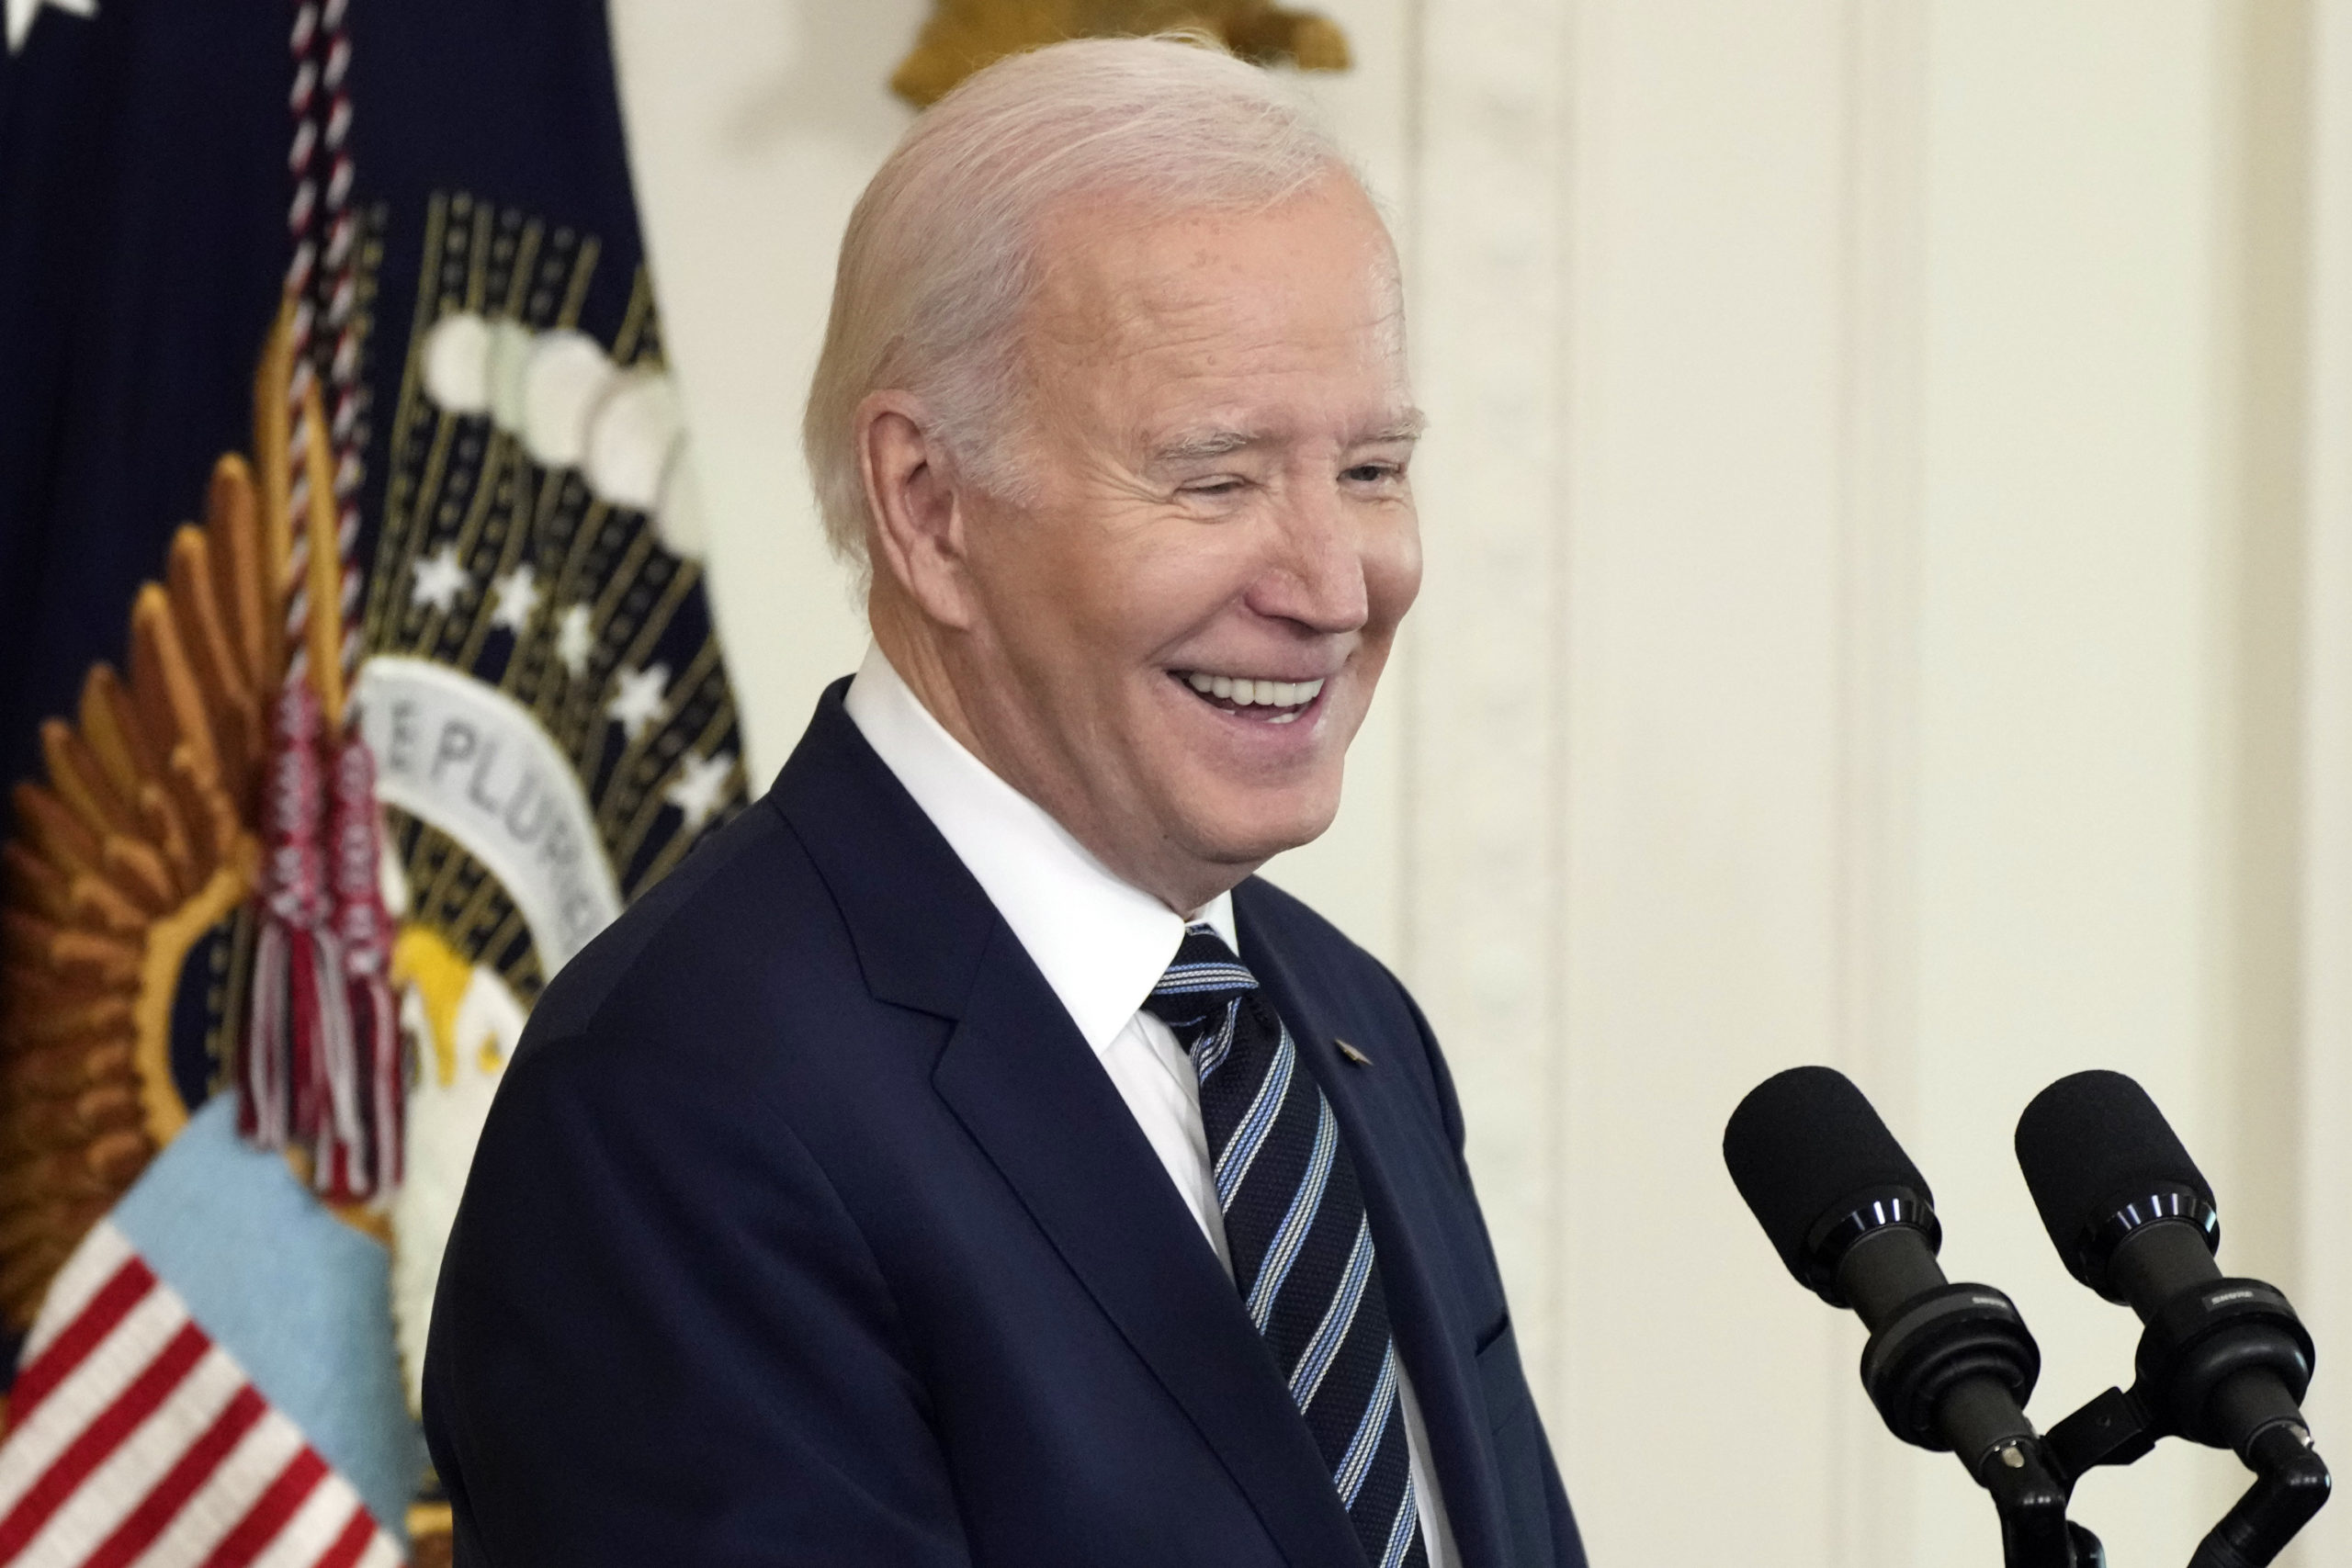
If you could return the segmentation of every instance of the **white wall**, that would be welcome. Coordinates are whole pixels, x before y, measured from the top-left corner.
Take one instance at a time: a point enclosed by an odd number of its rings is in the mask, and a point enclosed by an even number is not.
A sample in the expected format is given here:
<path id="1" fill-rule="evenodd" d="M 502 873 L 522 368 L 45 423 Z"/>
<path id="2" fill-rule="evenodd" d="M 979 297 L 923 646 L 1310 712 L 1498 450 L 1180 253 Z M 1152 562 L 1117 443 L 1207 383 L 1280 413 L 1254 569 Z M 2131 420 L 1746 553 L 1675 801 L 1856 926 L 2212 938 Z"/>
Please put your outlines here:
<path id="1" fill-rule="evenodd" d="M 2045 1348 L 2045 1422 L 2128 1374 L 2136 1324 L 2073 1283 L 2041 1234 L 2006 1136 L 2026 1100 L 2059 1074 L 2095 1065 L 2131 1071 L 2168 1108 L 2191 1147 L 2220 1152 L 2199 1065 L 2217 1040 L 2211 746 L 2222 626 L 2214 604 L 2222 476 L 2215 468 L 2227 394 L 2215 377 L 2218 179 L 2214 6 L 2143 4 L 1939 6 L 1931 22 L 1919 626 L 1916 1089 L 1918 1155 L 1938 1179 L 1957 1263 L 2016 1293 Z M 2127 1473 L 2086 1480 L 2077 1506 L 2121 1563 L 2180 1560 L 2225 1504 L 2215 1487 L 2235 1462 L 2173 1446 Z M 1989 1561 L 1984 1544 L 1922 1540 L 1918 1562 Z"/>
<path id="2" fill-rule="evenodd" d="M 2352 488 L 2341 439 L 2304 443 L 2304 412 L 2352 409 L 2352 32 L 2331 0 L 2309 50 L 2304 5 L 2194 0 L 1331 0 L 1362 65 L 1315 88 L 1391 209 L 1408 265 L 1419 395 L 1434 423 L 1419 468 L 1429 586 L 1356 756 L 1340 825 L 1272 871 L 1405 971 L 1447 1043 L 1472 1116 L 1473 1154 L 1537 1389 L 1599 1563 L 1982 1564 L 1997 1554 L 1988 1508 L 1949 1458 L 1903 1451 L 1875 1425 L 1853 1377 L 1861 1332 L 1786 1280 L 1720 1171 L 1719 1128 L 1744 1089 L 1783 1065 L 1826 1059 L 1860 1078 L 1938 1185 L 1953 1269 L 2015 1293 L 2045 1346 L 2044 1421 L 2126 1373 L 2136 1325 L 2071 1283 L 2046 1247 L 2007 1148 L 2018 1110 L 2050 1077 L 2094 1063 L 2143 1077 L 2222 1188 L 2233 1266 L 2278 1278 L 2352 1345 L 2346 1250 L 2294 1182 L 2342 1190 L 2352 1003 L 2337 994 L 2352 919 L 2352 754 L 2346 739 Z M 796 428 L 843 217 L 907 118 L 880 86 L 926 9 L 922 0 L 616 0 L 616 39 L 651 250 L 716 524 L 711 578 L 758 772 L 779 765 L 823 682 L 851 667 L 864 640 L 805 496 Z M 2120 1564 L 2181 1561 L 2241 1479 L 2228 1456 L 2183 1450 L 2086 1483 L 2079 1505 Z M 2343 1556 L 2352 1517 L 2322 1525 Z"/>
<path id="3" fill-rule="evenodd" d="M 2352 1257 L 2338 1216 L 2340 1195 L 2352 1191 L 2352 5 L 2327 0 L 2312 8 L 2311 265 L 2306 467 L 2309 536 L 2304 589 L 2303 735 L 2308 751 L 2298 798 L 2308 870 L 2301 899 L 2302 1043 L 2294 1086 L 2301 1112 L 2296 1149 L 2301 1193 L 2294 1290 L 2314 1336 L 2331 1353 L 2307 1408 L 2332 1453 L 2352 1452 L 2352 1382 L 2343 1360 L 2352 1344 Z M 2313 1525 L 2308 1564 L 2352 1561 L 2352 1524 L 2339 1500 Z"/>
<path id="4" fill-rule="evenodd" d="M 750 775 L 762 784 L 783 764 L 826 682 L 854 669 L 865 647 L 862 614 L 822 542 L 799 453 L 798 428 L 806 387 L 822 336 L 837 246 L 851 206 L 909 119 L 882 86 L 922 17 L 928 0 L 700 0 L 691 7 L 652 0 L 616 0 L 610 11 L 634 175 L 671 357 L 678 372 L 712 532 L 707 581 L 744 727 Z"/>

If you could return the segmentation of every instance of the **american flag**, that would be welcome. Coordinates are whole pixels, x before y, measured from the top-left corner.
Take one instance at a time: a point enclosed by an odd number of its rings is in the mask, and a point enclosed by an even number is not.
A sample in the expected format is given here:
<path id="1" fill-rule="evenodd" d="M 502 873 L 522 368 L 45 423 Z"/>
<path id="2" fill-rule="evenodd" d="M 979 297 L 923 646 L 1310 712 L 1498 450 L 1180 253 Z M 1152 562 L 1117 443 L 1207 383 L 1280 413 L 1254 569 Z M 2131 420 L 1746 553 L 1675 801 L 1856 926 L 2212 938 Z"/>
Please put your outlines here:
<path id="1" fill-rule="evenodd" d="M 28 1342 L 8 1403 L 6 1440 L 0 1444 L 0 1564 L 58 1568 L 396 1568 L 404 1559 L 400 1543 L 377 1522 L 354 1489 L 254 1386 L 241 1365 L 194 1321 L 183 1298 L 155 1273 L 112 1222 L 100 1222 L 53 1282 Z"/>

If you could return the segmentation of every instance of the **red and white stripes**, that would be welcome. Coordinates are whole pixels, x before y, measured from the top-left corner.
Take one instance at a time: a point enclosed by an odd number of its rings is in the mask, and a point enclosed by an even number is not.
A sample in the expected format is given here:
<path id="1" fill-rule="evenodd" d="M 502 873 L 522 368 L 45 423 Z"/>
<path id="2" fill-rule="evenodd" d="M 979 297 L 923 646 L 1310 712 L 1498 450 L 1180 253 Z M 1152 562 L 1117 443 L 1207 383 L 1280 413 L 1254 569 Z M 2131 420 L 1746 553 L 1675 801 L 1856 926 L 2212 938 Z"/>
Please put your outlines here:
<path id="1" fill-rule="evenodd" d="M 54 1281 L 10 1395 L 8 1437 L 0 1449 L 0 1563 L 62 1568 L 397 1568 L 402 1554 L 352 1489 L 252 1384 L 240 1366 L 193 1321 L 177 1294 L 157 1279 L 112 1224 L 102 1222 Z"/>

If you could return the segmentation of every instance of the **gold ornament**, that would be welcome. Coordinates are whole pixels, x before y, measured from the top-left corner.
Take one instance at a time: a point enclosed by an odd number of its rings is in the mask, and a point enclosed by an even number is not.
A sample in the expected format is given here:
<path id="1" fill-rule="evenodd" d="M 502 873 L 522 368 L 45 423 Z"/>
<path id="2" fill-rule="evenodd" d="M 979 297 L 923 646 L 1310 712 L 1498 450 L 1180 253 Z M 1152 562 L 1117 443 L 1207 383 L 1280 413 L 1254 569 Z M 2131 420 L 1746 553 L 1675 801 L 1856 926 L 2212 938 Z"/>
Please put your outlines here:
<path id="1" fill-rule="evenodd" d="M 267 747 L 266 703 L 282 678 L 292 517 L 287 474 L 295 429 L 287 407 L 291 363 L 283 315 L 256 377 L 254 463 L 232 453 L 220 457 L 209 482 L 204 525 L 182 525 L 170 544 L 164 581 L 142 586 L 130 612 L 128 679 L 103 662 L 88 671 L 74 721 L 52 717 L 40 729 L 47 779 L 15 787 L 16 834 L 0 850 L 0 1323 L 18 1333 L 29 1326 L 52 1275 L 188 1116 L 170 1067 L 172 1013 L 183 965 L 200 938 L 249 897 L 260 863 L 257 790 Z M 303 423 L 323 429 L 312 397 Z"/>
<path id="2" fill-rule="evenodd" d="M 893 91 L 918 107 L 928 107 L 971 73 L 1005 56 L 1071 38 L 1137 36 L 1188 30 L 1219 41 L 1239 58 L 1262 65 L 1287 62 L 1306 70 L 1341 71 L 1351 64 L 1347 40 L 1336 23 L 1317 14 L 1286 9 L 1269 0 L 938 0 L 912 51 L 890 79 Z"/>

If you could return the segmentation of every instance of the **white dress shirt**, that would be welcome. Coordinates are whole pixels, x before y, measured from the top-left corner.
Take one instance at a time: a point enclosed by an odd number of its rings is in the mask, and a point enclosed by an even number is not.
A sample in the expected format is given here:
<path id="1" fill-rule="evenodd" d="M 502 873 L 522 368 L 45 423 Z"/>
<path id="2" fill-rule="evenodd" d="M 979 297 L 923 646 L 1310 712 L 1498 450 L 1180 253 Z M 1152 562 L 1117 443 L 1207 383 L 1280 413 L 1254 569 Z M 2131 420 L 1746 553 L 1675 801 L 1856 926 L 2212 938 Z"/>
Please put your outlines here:
<path id="1" fill-rule="evenodd" d="M 876 648 L 870 649 L 845 697 L 849 716 L 977 880 L 1038 968 L 1116 1088 L 1227 1274 L 1231 1268 L 1192 1063 L 1166 1024 L 1141 1006 L 1176 954 L 1188 922 L 1152 896 L 1116 877 L 1042 808 L 989 770 L 939 724 Z M 1428 1439 L 1409 1379 L 1399 1363 L 1398 1391 L 1430 1568 L 1454 1568 L 1457 1559 L 1428 1453 Z M 1230 895 L 1225 893 L 1198 912 L 1238 953 L 1239 948 Z"/>

